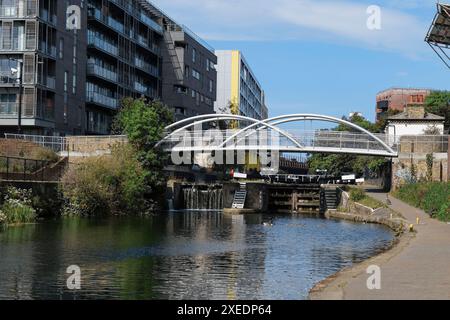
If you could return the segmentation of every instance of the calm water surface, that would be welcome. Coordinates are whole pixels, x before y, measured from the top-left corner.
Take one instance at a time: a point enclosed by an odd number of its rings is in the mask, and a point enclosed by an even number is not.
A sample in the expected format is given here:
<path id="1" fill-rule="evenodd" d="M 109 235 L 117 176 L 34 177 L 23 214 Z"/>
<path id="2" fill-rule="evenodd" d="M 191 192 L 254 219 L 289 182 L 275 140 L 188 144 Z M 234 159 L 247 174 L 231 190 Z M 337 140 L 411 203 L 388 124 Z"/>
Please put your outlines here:
<path id="1" fill-rule="evenodd" d="M 147 218 L 62 219 L 0 231 L 0 299 L 305 299 L 314 284 L 353 263 L 359 262 L 384 250 L 393 241 L 393 234 L 384 227 L 296 216 L 274 216 L 274 226 L 266 227 L 261 224 L 269 217 L 260 215 L 242 216 L 227 216 L 217 212 L 181 212 Z M 69 265 L 78 265 L 82 270 L 82 290 L 74 292 L 69 291 L 66 286 L 67 277 L 66 270 Z"/>

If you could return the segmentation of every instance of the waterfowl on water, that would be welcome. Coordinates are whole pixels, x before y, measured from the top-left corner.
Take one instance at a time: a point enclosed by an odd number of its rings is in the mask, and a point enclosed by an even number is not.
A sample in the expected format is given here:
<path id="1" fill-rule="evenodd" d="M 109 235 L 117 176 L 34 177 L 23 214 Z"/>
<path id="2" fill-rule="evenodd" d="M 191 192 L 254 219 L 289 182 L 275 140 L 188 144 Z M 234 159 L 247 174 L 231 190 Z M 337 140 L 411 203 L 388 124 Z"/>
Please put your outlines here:
<path id="1" fill-rule="evenodd" d="M 263 222 L 263 226 L 270 227 L 274 226 L 273 225 L 273 220 L 271 219 L 268 221 Z"/>

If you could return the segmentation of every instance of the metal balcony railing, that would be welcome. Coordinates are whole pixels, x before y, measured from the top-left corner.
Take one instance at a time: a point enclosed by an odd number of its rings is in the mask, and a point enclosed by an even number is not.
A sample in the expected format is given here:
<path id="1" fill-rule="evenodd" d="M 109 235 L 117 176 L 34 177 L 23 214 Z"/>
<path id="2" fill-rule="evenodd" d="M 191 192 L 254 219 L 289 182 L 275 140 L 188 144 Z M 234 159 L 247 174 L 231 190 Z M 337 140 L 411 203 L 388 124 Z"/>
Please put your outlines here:
<path id="1" fill-rule="evenodd" d="M 107 69 L 101 66 L 97 65 L 93 63 L 89 63 L 87 66 L 87 73 L 90 75 L 95 75 L 109 80 L 113 82 L 117 82 L 118 78 L 118 74 L 115 72 Z"/>
<path id="2" fill-rule="evenodd" d="M 118 103 L 116 98 L 109 97 L 102 94 L 96 92 L 88 91 L 87 94 L 87 101 L 90 102 L 97 103 L 104 106 L 108 107 L 112 109 L 117 109 Z"/>

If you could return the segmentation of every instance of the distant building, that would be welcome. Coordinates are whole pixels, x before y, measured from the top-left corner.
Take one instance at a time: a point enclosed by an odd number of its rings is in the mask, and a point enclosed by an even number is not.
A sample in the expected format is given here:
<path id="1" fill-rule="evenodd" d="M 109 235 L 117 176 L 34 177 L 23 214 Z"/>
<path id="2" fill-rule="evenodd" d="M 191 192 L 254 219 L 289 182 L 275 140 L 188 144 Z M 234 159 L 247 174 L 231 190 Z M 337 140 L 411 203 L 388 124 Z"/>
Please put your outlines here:
<path id="1" fill-rule="evenodd" d="M 431 94 L 431 90 L 427 89 L 405 88 L 391 88 L 378 93 L 376 100 L 377 103 L 376 108 L 377 120 L 379 120 L 390 110 L 395 110 L 403 112 L 407 106 L 414 105 L 418 106 L 424 105 L 426 97 Z"/>
<path id="2" fill-rule="evenodd" d="M 173 109 L 178 118 L 214 112 L 216 78 L 214 50 L 186 27 L 178 24 L 147 0 L 2 0 L 0 4 L 0 134 L 21 132 L 26 134 L 63 136 L 88 134 L 95 135 L 111 134 L 111 125 L 123 98 L 129 97 L 136 98 L 144 97 L 148 101 L 161 100 Z M 79 30 L 67 30 L 66 15 L 69 4 L 80 9 Z"/>
<path id="3" fill-rule="evenodd" d="M 176 121 L 185 118 L 205 114 L 210 114 L 214 113 L 214 103 L 216 99 L 216 90 L 217 74 L 215 66 L 217 62 L 217 58 L 214 53 L 214 49 L 185 26 L 178 24 L 167 16 L 163 16 L 164 35 L 165 45 L 162 50 L 163 58 L 163 73 L 162 98 L 163 102 L 173 109 Z"/>
<path id="4" fill-rule="evenodd" d="M 445 118 L 437 115 L 425 112 L 425 108 L 422 106 L 408 106 L 403 113 L 392 116 L 388 118 L 387 133 L 393 140 L 395 136 L 395 141 L 399 141 L 400 137 L 410 135 L 424 135 L 428 130 L 433 129 L 440 134 L 444 134 L 444 126 Z"/>
<path id="5" fill-rule="evenodd" d="M 263 90 L 255 75 L 241 52 L 236 50 L 220 50 L 215 52 L 218 58 L 217 71 L 217 100 L 215 104 L 215 108 L 216 113 L 226 113 L 245 116 L 260 120 L 268 118 L 268 110 L 265 104 L 265 95 Z"/>

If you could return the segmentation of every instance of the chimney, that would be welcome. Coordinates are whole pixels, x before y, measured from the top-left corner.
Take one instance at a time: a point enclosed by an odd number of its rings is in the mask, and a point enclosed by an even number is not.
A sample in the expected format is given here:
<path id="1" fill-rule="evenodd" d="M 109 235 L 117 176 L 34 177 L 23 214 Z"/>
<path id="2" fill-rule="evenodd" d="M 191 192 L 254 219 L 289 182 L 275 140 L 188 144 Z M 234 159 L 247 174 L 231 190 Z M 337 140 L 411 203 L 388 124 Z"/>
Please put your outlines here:
<path id="1" fill-rule="evenodd" d="M 425 110 L 424 106 L 407 106 L 406 109 L 406 111 L 408 118 L 415 119 L 424 119 L 425 117 Z"/>

